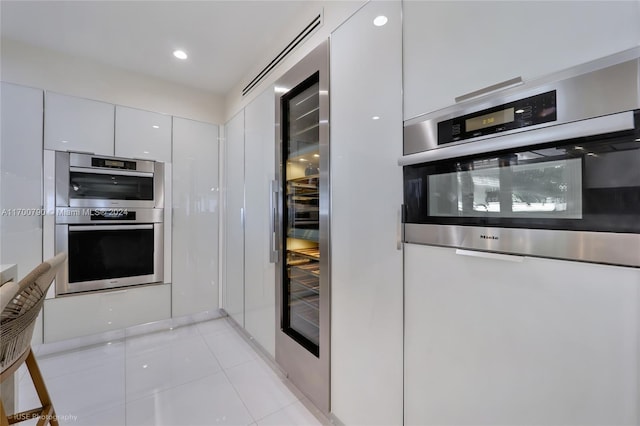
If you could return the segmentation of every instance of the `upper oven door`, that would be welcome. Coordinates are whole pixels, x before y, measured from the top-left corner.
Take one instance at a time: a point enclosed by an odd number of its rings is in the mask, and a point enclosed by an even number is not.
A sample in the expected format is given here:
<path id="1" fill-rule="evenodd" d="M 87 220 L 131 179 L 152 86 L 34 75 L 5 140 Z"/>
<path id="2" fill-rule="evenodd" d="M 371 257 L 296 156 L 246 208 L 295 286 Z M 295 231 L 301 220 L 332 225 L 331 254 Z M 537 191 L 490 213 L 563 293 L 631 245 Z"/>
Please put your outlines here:
<path id="1" fill-rule="evenodd" d="M 124 207 L 163 208 L 163 164 L 141 160 L 132 160 L 98 157 L 90 155 L 58 152 L 56 156 L 56 202 L 57 206 L 80 207 Z"/>
<path id="2" fill-rule="evenodd" d="M 435 157 L 429 162 L 404 166 L 405 223 L 507 228 L 516 228 L 603 232 L 640 234 L 640 136 L 640 111 L 624 113 L 628 120 L 630 129 L 574 137 L 555 139 L 553 128 L 540 129 L 527 136 L 534 143 L 539 136 L 538 143 L 522 147 L 500 148 L 514 145 L 517 135 L 495 138 L 492 152 L 470 154 L 471 147 L 458 146 L 461 157 L 448 157 L 453 151 L 442 158 Z M 586 121 L 575 128 L 585 132 L 593 123 Z"/>

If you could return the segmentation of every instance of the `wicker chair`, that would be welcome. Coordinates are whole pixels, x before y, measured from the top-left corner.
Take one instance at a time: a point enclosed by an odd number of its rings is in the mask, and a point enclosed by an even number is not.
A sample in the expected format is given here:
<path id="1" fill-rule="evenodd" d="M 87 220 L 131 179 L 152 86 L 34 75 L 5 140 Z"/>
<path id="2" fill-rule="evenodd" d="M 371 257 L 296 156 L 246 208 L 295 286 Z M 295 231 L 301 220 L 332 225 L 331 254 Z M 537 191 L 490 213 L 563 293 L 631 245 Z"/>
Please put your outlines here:
<path id="1" fill-rule="evenodd" d="M 0 365 L 1 369 L 0 378 L 0 383 L 10 377 L 25 361 L 42 407 L 7 416 L 3 405 L 0 400 L 0 425 L 3 426 L 39 417 L 38 426 L 48 423 L 54 426 L 58 425 L 55 412 L 38 366 L 31 348 L 31 341 L 37 317 L 42 307 L 48 289 L 60 268 L 66 260 L 66 253 L 61 253 L 38 266 L 20 281 L 6 283 L 0 287 Z"/>

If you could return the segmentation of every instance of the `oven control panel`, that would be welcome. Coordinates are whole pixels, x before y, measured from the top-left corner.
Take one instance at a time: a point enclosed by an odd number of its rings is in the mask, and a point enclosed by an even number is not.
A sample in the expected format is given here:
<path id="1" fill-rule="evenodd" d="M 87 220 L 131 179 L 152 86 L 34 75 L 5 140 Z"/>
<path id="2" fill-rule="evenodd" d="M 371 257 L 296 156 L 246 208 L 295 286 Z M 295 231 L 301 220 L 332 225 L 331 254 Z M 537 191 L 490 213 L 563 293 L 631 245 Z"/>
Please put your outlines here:
<path id="1" fill-rule="evenodd" d="M 450 143 L 477 137 L 535 125 L 550 122 L 557 121 L 556 92 L 555 90 L 494 107 L 444 121 L 438 123 L 438 145 Z"/>

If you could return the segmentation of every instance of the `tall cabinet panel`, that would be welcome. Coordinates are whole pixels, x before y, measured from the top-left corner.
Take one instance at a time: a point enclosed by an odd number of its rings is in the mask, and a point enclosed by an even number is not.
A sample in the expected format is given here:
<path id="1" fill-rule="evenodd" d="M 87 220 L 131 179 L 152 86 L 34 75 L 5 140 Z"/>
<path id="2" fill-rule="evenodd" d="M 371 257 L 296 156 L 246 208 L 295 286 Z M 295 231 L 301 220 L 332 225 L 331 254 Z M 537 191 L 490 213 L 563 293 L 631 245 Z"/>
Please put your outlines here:
<path id="1" fill-rule="evenodd" d="M 245 296 L 244 283 L 244 220 L 245 215 L 244 194 L 244 156 L 245 150 L 244 127 L 244 109 L 228 122 L 225 126 L 225 151 L 226 157 L 225 168 L 226 172 L 225 193 L 225 209 L 226 223 L 224 259 L 225 265 L 224 277 L 225 281 L 222 306 L 231 317 L 244 328 Z"/>
<path id="2" fill-rule="evenodd" d="M 328 72 L 329 41 L 321 44 L 276 82 L 276 121 L 278 184 L 279 199 L 277 205 L 279 221 L 276 231 L 279 241 L 279 262 L 276 268 L 277 305 L 276 360 L 287 373 L 289 378 L 324 412 L 329 412 L 330 326 L 330 293 L 329 212 L 329 85 Z"/>
<path id="3" fill-rule="evenodd" d="M 206 123 L 173 117 L 173 197 L 172 315 L 176 317 L 216 309 L 218 305 L 218 223 L 219 216 L 218 151 L 218 126 Z"/>
<path id="4" fill-rule="evenodd" d="M 114 105 L 107 103 L 64 95 L 51 92 L 46 92 L 45 113 L 44 148 L 48 150 L 89 152 L 104 155 L 114 155 Z"/>
<path id="5" fill-rule="evenodd" d="M 42 261 L 42 222 L 43 218 L 42 205 L 42 152 L 43 130 L 43 91 L 3 82 L 1 86 L 1 120 L 0 207 L 2 211 L 0 233 L 0 264 L 18 264 L 19 279 L 24 276 Z"/>
<path id="6" fill-rule="evenodd" d="M 400 2 L 369 2 L 332 34 L 331 55 L 331 191 L 332 195 L 331 294 L 332 327 L 331 332 L 331 411 L 343 424 L 380 425 L 402 424 L 402 357 L 403 309 L 402 252 L 399 247 L 400 207 L 402 203 L 402 172 L 396 161 L 402 154 L 402 108 L 401 15 Z M 373 20 L 381 16 L 388 18 L 386 24 L 376 27 Z"/>
<path id="7" fill-rule="evenodd" d="M 275 108 L 273 98 L 273 87 L 270 87 L 245 108 L 245 204 L 246 208 L 245 235 L 245 329 L 275 358 L 275 266 L 269 253 L 272 249 L 273 215 L 273 194 L 271 184 L 275 176 L 274 163 L 275 147 L 274 126 Z"/>

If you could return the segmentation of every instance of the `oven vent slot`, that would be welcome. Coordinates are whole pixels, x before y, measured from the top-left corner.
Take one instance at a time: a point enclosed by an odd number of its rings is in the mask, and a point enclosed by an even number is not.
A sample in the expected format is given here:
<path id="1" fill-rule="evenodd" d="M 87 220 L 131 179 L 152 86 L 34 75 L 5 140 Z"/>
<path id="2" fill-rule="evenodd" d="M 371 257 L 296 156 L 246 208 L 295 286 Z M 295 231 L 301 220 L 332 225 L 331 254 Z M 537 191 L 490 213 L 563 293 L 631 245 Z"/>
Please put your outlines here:
<path id="1" fill-rule="evenodd" d="M 317 30 L 323 24 L 323 15 L 321 11 L 286 47 L 247 84 L 242 90 L 242 96 L 246 95 L 262 81 L 263 81 L 270 72 L 279 64 L 298 46 Z"/>

